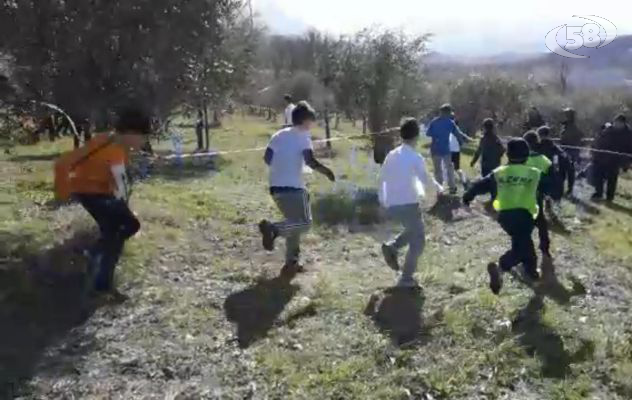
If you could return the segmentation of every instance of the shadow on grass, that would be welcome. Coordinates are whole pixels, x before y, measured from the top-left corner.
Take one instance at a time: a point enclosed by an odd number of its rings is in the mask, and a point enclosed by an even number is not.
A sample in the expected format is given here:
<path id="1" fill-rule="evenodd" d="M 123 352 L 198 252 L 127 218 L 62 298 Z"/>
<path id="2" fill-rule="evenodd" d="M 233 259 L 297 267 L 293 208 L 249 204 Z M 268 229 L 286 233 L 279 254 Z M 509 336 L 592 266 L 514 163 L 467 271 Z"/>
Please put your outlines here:
<path id="1" fill-rule="evenodd" d="M 53 153 L 44 154 L 30 155 L 18 155 L 10 157 L 9 160 L 11 162 L 30 162 L 47 161 L 51 161 L 55 160 L 61 156 L 62 152 L 55 152 Z"/>
<path id="2" fill-rule="evenodd" d="M 20 243 L 34 240 L 27 235 L 3 233 L 0 254 L 8 262 L 0 264 L 0 398 L 15 398 L 24 389 L 24 385 L 35 375 L 42 365 L 54 365 L 63 362 L 67 363 L 79 358 L 88 351 L 90 346 L 76 347 L 67 351 L 74 353 L 67 362 L 68 354 L 58 353 L 48 355 L 48 349 L 69 336 L 72 330 L 81 325 L 92 315 L 97 305 L 87 297 L 85 281 L 85 260 L 74 250 L 91 240 L 91 235 L 83 233 L 49 249 L 39 252 L 33 251 L 32 243 Z M 91 341 L 81 339 L 81 343 L 91 343 Z"/>
<path id="3" fill-rule="evenodd" d="M 241 348 L 246 348 L 267 335 L 268 331 L 274 326 L 275 322 L 287 305 L 299 290 L 299 286 L 291 283 L 294 274 L 283 274 L 273 279 L 261 279 L 255 285 L 237 293 L 231 294 L 224 303 L 224 309 L 227 319 L 237 325 L 237 340 Z"/>
<path id="4" fill-rule="evenodd" d="M 342 192 L 336 192 L 317 196 L 312 205 L 312 211 L 314 216 L 314 220 L 317 225 L 331 226 L 342 225 L 348 225 L 356 230 L 360 226 L 368 226 L 382 222 L 384 219 L 382 215 L 376 191 L 362 188 L 353 194 Z"/>
<path id="5" fill-rule="evenodd" d="M 550 298 L 561 305 L 565 305 L 569 304 L 572 297 L 581 296 L 586 295 L 587 291 L 584 285 L 577 278 L 571 278 L 573 286 L 570 290 L 560 283 L 557 277 L 554 263 L 550 257 L 544 257 L 541 264 L 542 279 L 538 285 L 534 287 L 536 294 Z"/>
<path id="6" fill-rule="evenodd" d="M 564 379 L 571 371 L 570 365 L 587 361 L 593 357 L 596 345 L 591 341 L 583 341 L 579 350 L 572 354 L 566 349 L 562 337 L 556 332 L 554 328 L 546 324 L 541 318 L 545 307 L 543 299 L 540 295 L 534 295 L 526 306 L 518 312 L 512 323 L 512 330 L 518 337 L 519 342 L 530 356 L 537 356 L 541 362 L 541 372 L 544 377 L 549 378 Z"/>
<path id="7" fill-rule="evenodd" d="M 578 198 L 574 196 L 572 196 L 567 199 L 573 204 L 577 206 L 576 207 L 580 208 L 585 212 L 592 215 L 599 215 L 601 212 L 601 210 L 591 202 Z"/>
<path id="8" fill-rule="evenodd" d="M 390 336 L 394 344 L 401 347 L 406 347 L 424 344 L 429 332 L 423 324 L 423 306 L 426 299 L 420 289 L 396 288 L 388 288 L 383 292 L 373 294 L 364 310 L 365 315 L 371 317 L 379 329 Z"/>
<path id="9" fill-rule="evenodd" d="M 616 203 L 610 202 L 606 202 L 605 205 L 607 208 L 615 212 L 625 214 L 630 217 L 632 217 L 632 208 L 621 205 Z"/>

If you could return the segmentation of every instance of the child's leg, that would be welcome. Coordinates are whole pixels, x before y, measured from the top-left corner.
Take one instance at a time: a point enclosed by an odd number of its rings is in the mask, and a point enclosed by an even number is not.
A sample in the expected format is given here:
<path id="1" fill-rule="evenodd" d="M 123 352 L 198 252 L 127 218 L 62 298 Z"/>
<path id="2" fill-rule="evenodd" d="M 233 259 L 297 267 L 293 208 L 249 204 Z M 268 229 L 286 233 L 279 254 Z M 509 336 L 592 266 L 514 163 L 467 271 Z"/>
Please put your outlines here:
<path id="1" fill-rule="evenodd" d="M 544 204 L 544 200 L 539 200 L 539 204 L 540 210 L 537 218 L 535 222 L 538 232 L 540 245 L 540 249 L 544 255 L 550 256 L 550 240 L 548 222 L 545 215 Z"/>
<path id="2" fill-rule="evenodd" d="M 425 244 L 425 230 L 420 208 L 417 204 L 406 205 L 393 207 L 389 210 L 390 217 L 403 225 L 404 231 L 391 242 L 387 244 L 396 249 L 400 249 L 408 245 L 409 247 L 408 251 L 402 271 L 401 282 L 412 282 L 414 273 L 416 272 L 418 260 L 423 252 Z"/>
<path id="3" fill-rule="evenodd" d="M 140 228 L 140 224 L 128 207 L 126 203 L 111 196 L 91 195 L 79 195 L 78 199 L 82 205 L 91 215 L 95 220 L 99 227 L 101 235 L 91 254 L 93 258 L 99 260 L 95 273 L 95 290 L 106 291 L 112 288 L 114 270 L 122 252 L 125 241 L 137 233 Z"/>
<path id="4" fill-rule="evenodd" d="M 444 156 L 443 159 L 444 167 L 446 168 L 447 172 L 448 185 L 451 190 L 456 190 L 457 188 L 456 182 L 455 169 L 451 159 L 451 156 Z"/>
<path id="5" fill-rule="evenodd" d="M 444 181 L 444 180 L 443 157 L 435 155 L 432 156 L 432 157 L 434 169 L 434 173 L 435 179 L 440 185 L 442 185 Z"/>
<path id="6" fill-rule="evenodd" d="M 312 221 L 309 197 L 306 191 L 300 191 L 282 192 L 274 195 L 274 199 L 278 207 L 284 216 L 286 220 L 273 224 L 280 235 L 286 238 L 286 264 L 291 265 L 299 263 L 300 254 L 300 236 L 310 229 Z"/>

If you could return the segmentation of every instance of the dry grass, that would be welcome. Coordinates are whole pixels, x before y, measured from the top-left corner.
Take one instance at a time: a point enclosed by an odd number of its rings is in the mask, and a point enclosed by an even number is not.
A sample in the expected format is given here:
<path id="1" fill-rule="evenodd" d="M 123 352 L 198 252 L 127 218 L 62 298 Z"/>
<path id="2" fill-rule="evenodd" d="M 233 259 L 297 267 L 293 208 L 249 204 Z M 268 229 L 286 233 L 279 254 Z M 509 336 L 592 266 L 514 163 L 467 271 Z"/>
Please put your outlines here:
<path id="1" fill-rule="evenodd" d="M 379 243 L 396 230 L 388 223 L 360 227 L 350 223 L 348 198 L 329 202 L 318 218 L 340 213 L 334 224 L 318 224 L 303 242 L 309 271 L 291 280 L 279 275 L 282 250 L 269 254 L 261 250 L 255 223 L 261 218 L 277 215 L 266 189 L 265 169 L 259 153 L 242 153 L 225 157 L 214 172 L 191 163 L 178 172 L 170 165 L 157 166 L 153 178 L 136 186 L 132 206 L 143 223 L 143 233 L 128 244 L 119 271 L 119 287 L 130 297 L 126 302 L 82 306 L 81 297 L 72 295 L 74 274 L 53 275 L 40 282 L 41 271 L 81 271 L 81 258 L 71 258 L 72 246 L 90 238 L 92 223 L 79 207 L 56 209 L 45 206 L 50 194 L 50 156 L 69 144 L 15 149 L 20 159 L 1 159 L 0 231 L 2 235 L 0 275 L 0 379 L 6 386 L 17 381 L 23 398 L 269 399 L 626 399 L 632 397 L 632 328 L 628 318 L 632 289 L 629 234 L 632 188 L 626 179 L 618 208 L 598 207 L 599 212 L 574 225 L 575 205 L 565 204 L 562 219 L 573 235 L 554 235 L 555 271 L 535 291 L 511 279 L 501 297 L 493 297 L 486 287 L 485 264 L 504 250 L 507 241 L 479 204 L 474 215 L 453 219 L 453 207 L 435 209 L 426 216 L 429 239 L 417 276 L 424 288 L 423 293 L 403 293 L 389 289 L 396 278 L 379 257 Z M 351 182 L 370 188 L 374 176 L 364 168 L 370 155 L 358 150 L 356 165 L 349 165 L 352 143 L 336 143 L 337 156 L 328 161 L 343 179 L 336 188 L 315 174 L 308 178 L 314 199 L 326 199 Z M 236 118 L 214 132 L 213 141 L 218 149 L 263 146 L 274 127 L 256 120 Z"/>

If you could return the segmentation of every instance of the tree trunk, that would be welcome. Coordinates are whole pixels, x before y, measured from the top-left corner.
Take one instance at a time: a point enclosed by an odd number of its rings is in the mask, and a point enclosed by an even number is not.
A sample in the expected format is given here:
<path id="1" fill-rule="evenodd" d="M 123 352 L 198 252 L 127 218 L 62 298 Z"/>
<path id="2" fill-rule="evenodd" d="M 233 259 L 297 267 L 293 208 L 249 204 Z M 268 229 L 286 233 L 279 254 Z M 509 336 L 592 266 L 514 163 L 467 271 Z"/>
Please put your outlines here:
<path id="1" fill-rule="evenodd" d="M 325 108 L 324 114 L 325 124 L 326 139 L 327 139 L 326 145 L 329 150 L 333 149 L 332 148 L 331 139 L 331 134 L 329 117 L 329 113 L 328 108 Z"/>
<path id="2" fill-rule="evenodd" d="M 340 114 L 338 113 L 336 113 L 335 120 L 335 124 L 334 129 L 337 130 L 339 129 L 340 119 Z"/>
<path id="3" fill-rule="evenodd" d="M 367 133 L 367 119 L 366 115 L 363 114 L 362 117 L 362 133 L 365 134 Z"/>
<path id="4" fill-rule="evenodd" d="M 204 120 L 205 142 L 205 150 L 208 151 L 210 147 L 210 131 L 208 115 L 208 106 L 206 101 L 204 101 L 203 106 Z"/>

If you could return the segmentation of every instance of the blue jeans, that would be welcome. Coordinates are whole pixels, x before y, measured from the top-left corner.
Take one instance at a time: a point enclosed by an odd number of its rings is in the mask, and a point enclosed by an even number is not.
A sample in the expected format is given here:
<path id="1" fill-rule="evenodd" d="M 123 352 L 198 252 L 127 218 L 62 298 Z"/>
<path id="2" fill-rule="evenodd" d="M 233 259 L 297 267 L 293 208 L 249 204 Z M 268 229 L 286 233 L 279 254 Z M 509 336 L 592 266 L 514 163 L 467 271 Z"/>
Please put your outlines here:
<path id="1" fill-rule="evenodd" d="M 126 202 L 109 195 L 84 194 L 73 195 L 94 219 L 100 229 L 100 237 L 94 247 L 90 250 L 91 256 L 94 260 L 100 260 L 95 264 L 97 271 L 89 271 L 95 275 L 94 288 L 98 291 L 108 291 L 112 289 L 114 272 L 116 266 L 122 253 L 125 242 L 139 231 L 140 223 L 129 208 Z"/>

